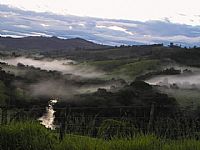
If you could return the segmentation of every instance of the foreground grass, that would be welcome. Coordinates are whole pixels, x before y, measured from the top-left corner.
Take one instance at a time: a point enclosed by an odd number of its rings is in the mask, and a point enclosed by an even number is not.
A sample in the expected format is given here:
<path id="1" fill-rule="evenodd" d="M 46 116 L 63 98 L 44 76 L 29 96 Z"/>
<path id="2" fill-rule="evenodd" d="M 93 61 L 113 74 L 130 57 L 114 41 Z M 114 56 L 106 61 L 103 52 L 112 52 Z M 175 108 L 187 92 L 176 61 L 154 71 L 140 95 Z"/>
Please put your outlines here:
<path id="1" fill-rule="evenodd" d="M 114 138 L 110 140 L 106 140 L 98 138 L 94 138 L 83 136 L 70 135 L 66 135 L 64 139 L 60 142 L 57 134 L 47 129 L 35 122 L 27 122 L 23 123 L 15 123 L 8 125 L 0 125 L 0 150 L 200 150 L 200 141 L 196 140 L 189 139 L 179 140 L 167 140 L 158 138 L 152 135 L 140 135 L 130 139 L 126 138 Z"/>
<path id="2" fill-rule="evenodd" d="M 19 123 L 15 123 L 7 125 L 0 125 L 0 150 L 49 150 L 54 149 L 55 143 L 56 143 L 56 139 L 55 135 L 46 129 L 38 123 L 32 122 L 28 122 L 24 123 L 22 122 L 17 122 Z"/>
<path id="3" fill-rule="evenodd" d="M 116 138 L 109 140 L 97 139 L 93 138 L 77 136 L 71 136 L 69 135 L 65 137 L 65 138 L 59 145 L 57 148 L 59 149 L 57 150 L 144 150 L 157 149 L 159 143 L 155 136 L 140 136 L 133 139 L 114 139 Z"/>
<path id="4" fill-rule="evenodd" d="M 71 136 L 69 135 L 65 137 L 65 138 L 56 148 L 59 150 L 199 150 L 200 148 L 200 141 L 194 140 L 178 140 L 176 141 L 172 140 L 166 141 L 168 140 L 162 140 L 152 135 L 144 135 L 136 137 L 132 139 L 116 139 L 108 140 L 98 139 L 86 137 L 76 136 Z"/>

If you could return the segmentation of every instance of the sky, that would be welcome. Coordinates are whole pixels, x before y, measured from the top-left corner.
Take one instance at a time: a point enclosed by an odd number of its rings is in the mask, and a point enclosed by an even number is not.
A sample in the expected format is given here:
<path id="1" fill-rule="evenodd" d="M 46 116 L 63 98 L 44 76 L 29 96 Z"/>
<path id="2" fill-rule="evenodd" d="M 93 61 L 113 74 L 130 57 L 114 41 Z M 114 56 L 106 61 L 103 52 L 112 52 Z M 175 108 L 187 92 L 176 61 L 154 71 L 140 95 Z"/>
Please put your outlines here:
<path id="1" fill-rule="evenodd" d="M 156 20 L 162 20 L 169 21 L 175 23 L 186 24 L 195 26 L 200 24 L 200 10 L 199 8 L 200 4 L 200 0 L 0 0 L 0 4 L 8 5 L 12 7 L 16 7 L 25 10 L 29 10 L 39 12 L 50 12 L 58 14 L 67 15 L 85 16 L 102 18 L 115 19 L 121 19 L 141 21 Z"/>

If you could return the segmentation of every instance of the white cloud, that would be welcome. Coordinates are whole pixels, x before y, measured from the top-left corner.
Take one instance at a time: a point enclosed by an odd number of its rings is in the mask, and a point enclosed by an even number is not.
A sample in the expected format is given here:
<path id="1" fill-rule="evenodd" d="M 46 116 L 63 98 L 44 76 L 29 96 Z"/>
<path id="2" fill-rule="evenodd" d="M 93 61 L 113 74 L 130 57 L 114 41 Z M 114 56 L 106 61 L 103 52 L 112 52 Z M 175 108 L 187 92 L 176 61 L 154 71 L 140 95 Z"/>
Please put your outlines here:
<path id="1" fill-rule="evenodd" d="M 1 0 L 0 4 L 6 4 L 27 10 L 32 10 L 36 11 L 41 12 L 47 11 L 62 14 L 70 14 L 74 15 L 87 16 L 104 18 L 125 19 L 145 21 L 150 20 L 156 20 L 164 18 L 171 18 L 170 21 L 195 25 L 200 25 L 200 20 L 195 17 L 190 17 L 200 15 L 200 10 L 199 8 L 200 4 L 200 0 L 167 0 L 169 1 L 163 0 L 114 0 L 116 1 L 110 0 L 82 0 L 84 1 L 78 0 L 37 0 L 39 1 L 33 0 Z M 187 14 L 184 16 L 180 17 L 180 14 Z"/>
<path id="2" fill-rule="evenodd" d="M 24 25 L 15 25 L 13 26 L 25 29 L 29 29 L 31 27 Z"/>
<path id="3" fill-rule="evenodd" d="M 50 25 L 42 23 L 40 25 L 44 27 L 49 27 Z"/>
<path id="4" fill-rule="evenodd" d="M 77 24 L 82 27 L 85 27 L 85 25 L 86 24 L 82 23 Z"/>
<path id="5" fill-rule="evenodd" d="M 52 36 L 45 33 L 37 32 L 31 32 L 31 34 L 27 36 L 41 36 L 50 37 Z"/>
<path id="6" fill-rule="evenodd" d="M 70 31 L 71 30 L 74 28 L 71 26 L 68 27 Z"/>
<path id="7" fill-rule="evenodd" d="M 0 17 L 6 18 L 14 16 L 17 16 L 17 14 L 13 12 L 4 12 L 0 10 Z M 0 3 L 1 5 L 1 1 Z"/>
<path id="8" fill-rule="evenodd" d="M 134 35 L 132 32 L 128 31 L 127 30 L 127 29 L 117 26 L 106 26 L 100 25 L 96 25 L 97 28 L 106 28 L 111 30 L 120 31 L 126 33 L 130 35 Z"/>
<path id="9" fill-rule="evenodd" d="M 4 35 L 5 34 L 0 34 L 1 37 L 9 37 L 18 38 L 22 38 L 23 36 L 16 35 L 12 34 L 8 34 Z"/>

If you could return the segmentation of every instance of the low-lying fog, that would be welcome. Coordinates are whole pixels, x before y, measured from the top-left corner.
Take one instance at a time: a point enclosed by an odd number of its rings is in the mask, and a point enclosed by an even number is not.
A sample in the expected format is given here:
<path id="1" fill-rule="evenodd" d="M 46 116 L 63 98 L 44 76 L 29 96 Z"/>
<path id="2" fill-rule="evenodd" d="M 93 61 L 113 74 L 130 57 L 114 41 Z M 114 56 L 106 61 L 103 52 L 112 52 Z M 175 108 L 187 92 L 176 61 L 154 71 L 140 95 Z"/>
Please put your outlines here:
<path id="1" fill-rule="evenodd" d="M 37 59 L 22 57 L 15 57 L 11 58 L 4 58 L 0 59 L 0 62 L 3 62 L 9 65 L 17 66 L 20 63 L 26 66 L 31 66 L 45 70 L 49 70 L 62 72 L 64 74 L 70 74 L 74 75 L 76 81 L 76 76 L 79 76 L 83 78 L 90 78 L 88 79 L 103 77 L 104 73 L 92 67 L 84 65 L 79 65 L 76 61 L 65 59 Z M 92 83 L 84 85 L 73 85 L 72 83 L 68 82 L 64 82 L 64 80 L 60 79 L 54 80 L 56 79 L 42 79 L 35 83 L 31 83 L 28 87 L 29 91 L 31 91 L 30 95 L 33 96 L 47 96 L 57 98 L 62 98 L 63 100 L 77 94 L 87 93 L 94 92 L 99 88 L 111 89 L 109 88 L 111 87 L 121 86 L 116 83 L 117 82 L 110 83 L 106 83 L 92 84 Z M 10 67 L 12 68 L 5 68 L 5 71 L 6 70 L 17 75 L 22 75 L 22 76 L 27 74 L 26 70 L 21 70 L 15 67 Z M 12 84 L 14 84 L 19 87 L 21 83 L 16 82 Z"/>
<path id="2" fill-rule="evenodd" d="M 61 60 L 53 59 L 47 59 L 37 60 L 32 58 L 20 57 L 13 57 L 15 58 L 1 59 L 0 58 L 0 62 L 3 62 L 8 64 L 11 65 L 17 66 L 18 63 L 25 64 L 23 65 L 31 66 L 45 70 L 49 70 L 62 72 L 64 74 L 73 74 L 79 76 L 88 78 L 93 77 L 99 77 L 103 75 L 104 75 L 104 73 L 100 71 L 98 71 L 94 68 L 92 67 L 80 66 L 75 64 L 77 64 L 75 61 L 66 59 L 59 59 Z"/>
<path id="3" fill-rule="evenodd" d="M 108 90 L 116 85 L 116 83 L 112 83 L 101 85 L 102 84 L 94 85 L 84 85 L 80 87 L 80 86 L 71 85 L 70 83 L 68 84 L 64 83 L 60 80 L 49 80 L 47 81 L 41 81 L 37 83 L 31 84 L 29 86 L 29 91 L 31 91 L 30 95 L 33 96 L 46 96 L 56 98 L 61 98 L 65 100 L 70 98 L 78 94 L 89 93 L 97 91 L 97 89 L 101 88 L 108 89 Z"/>
<path id="4" fill-rule="evenodd" d="M 146 80 L 146 82 L 153 85 L 168 86 L 168 87 L 173 86 L 177 86 L 178 88 L 182 88 L 187 89 L 196 88 L 200 89 L 200 71 L 194 71 L 196 72 L 188 73 L 183 73 L 179 75 L 171 75 L 157 76 L 152 78 L 148 80 Z"/>

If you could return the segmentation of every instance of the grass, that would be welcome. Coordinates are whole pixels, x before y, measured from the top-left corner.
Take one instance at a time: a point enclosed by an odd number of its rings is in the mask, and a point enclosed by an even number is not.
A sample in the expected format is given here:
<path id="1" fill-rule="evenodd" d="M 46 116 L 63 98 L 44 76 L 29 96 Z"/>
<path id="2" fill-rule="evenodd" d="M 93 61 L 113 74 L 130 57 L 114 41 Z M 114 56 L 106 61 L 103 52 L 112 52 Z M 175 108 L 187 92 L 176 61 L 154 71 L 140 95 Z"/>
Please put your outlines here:
<path id="1" fill-rule="evenodd" d="M 153 135 L 138 135 L 132 138 L 113 138 L 109 140 L 105 140 L 100 138 L 93 138 L 85 136 L 81 136 L 66 134 L 64 139 L 60 142 L 56 133 L 45 128 L 36 122 L 19 122 L 6 125 L 0 125 L 0 149 L 3 150 L 200 150 L 200 141 L 192 139 L 172 140 L 168 140 L 159 138 Z"/>
<path id="2" fill-rule="evenodd" d="M 14 123 L 7 125 L 1 125 L 0 128 L 0 150 L 50 150 L 54 149 L 54 148 L 56 141 L 55 135 L 49 131 L 39 124 L 34 122 L 16 122 L 18 123 Z"/>
<path id="3" fill-rule="evenodd" d="M 99 61 L 95 61 L 85 62 L 78 65 L 81 65 L 92 66 L 96 68 L 106 72 L 106 77 L 103 78 L 109 79 L 114 77 L 117 78 L 121 78 L 127 80 L 134 80 L 134 79 L 136 76 L 146 72 L 146 71 L 155 70 L 160 67 L 160 61 L 156 59 L 121 59 L 117 60 L 113 60 Z"/>
<path id="4" fill-rule="evenodd" d="M 87 137 L 75 136 L 69 136 L 71 135 L 65 137 L 65 138 L 58 147 L 58 150 L 144 150 L 142 149 L 147 150 L 145 149 L 151 150 L 148 148 L 152 148 L 155 147 L 156 149 L 156 144 L 159 144 L 158 140 L 153 136 L 143 136 L 137 137 L 134 139 L 115 139 L 107 140 L 91 138 Z M 155 143 L 156 142 L 158 143 Z"/>
<path id="5" fill-rule="evenodd" d="M 147 71 L 153 70 L 157 69 L 160 65 L 160 61 L 158 60 L 142 60 L 135 62 L 126 64 L 119 67 L 114 70 L 111 74 L 124 78 L 124 77 L 128 79 L 132 79 L 133 80 L 136 76 L 146 72 Z"/>
<path id="6" fill-rule="evenodd" d="M 132 63 L 138 61 L 138 59 L 120 59 L 116 60 L 112 60 L 98 61 L 92 61 L 85 63 L 88 65 L 97 67 L 97 68 L 102 70 L 105 71 L 109 71 L 109 72 L 114 70 L 116 68 L 122 65 L 129 64 L 127 63 Z"/>

